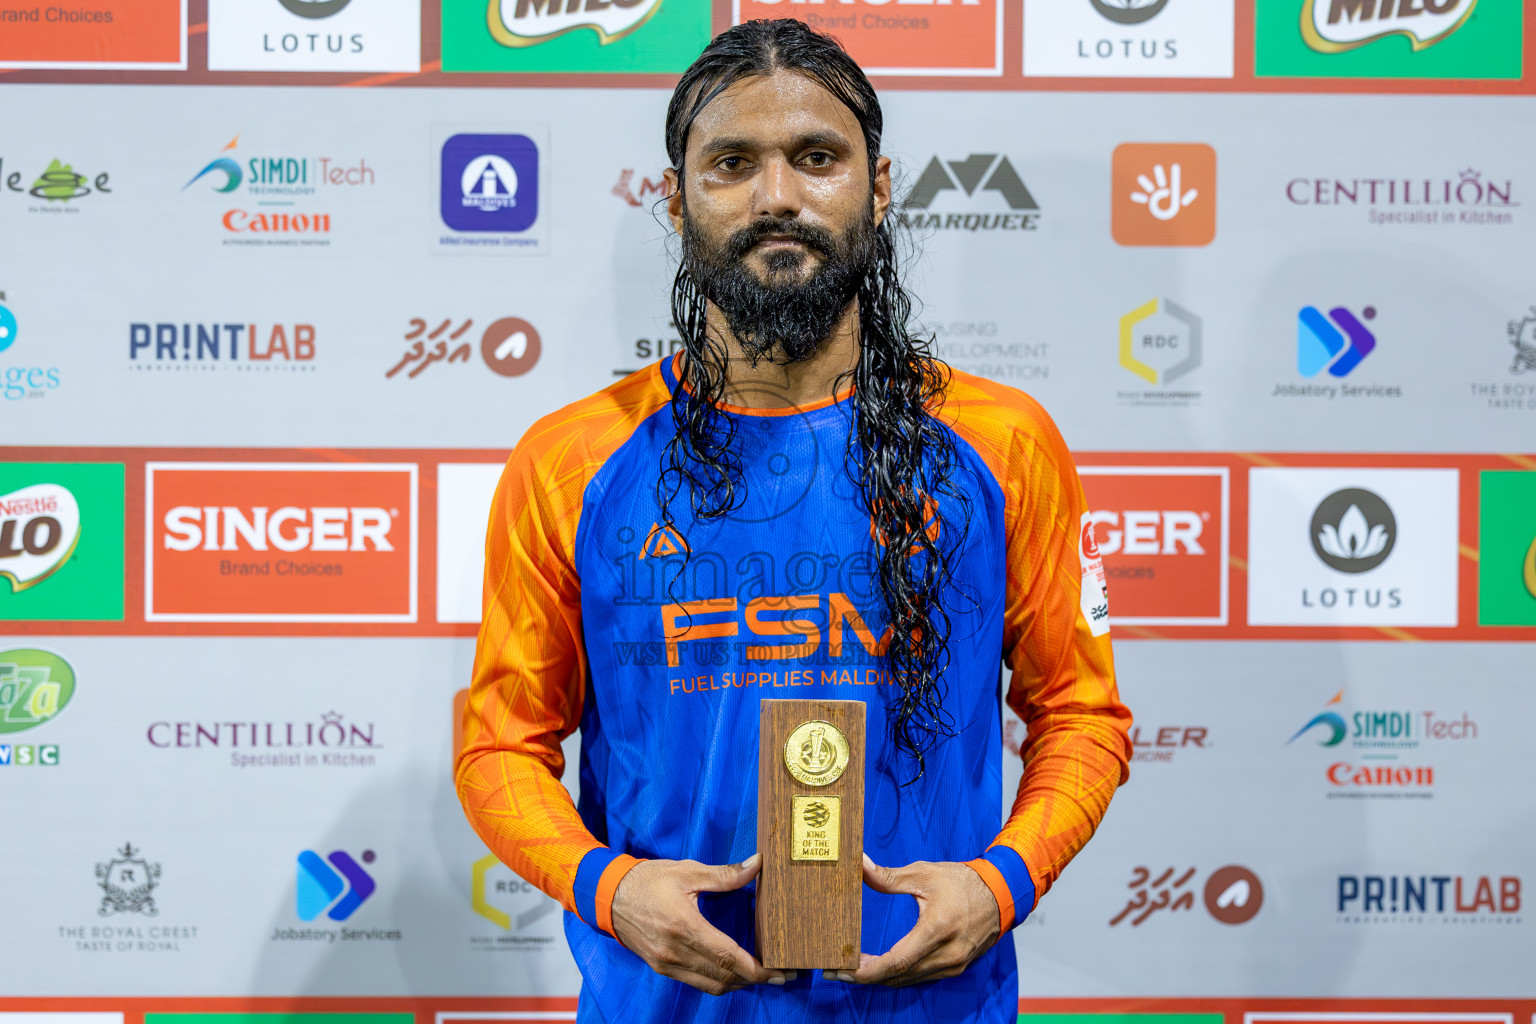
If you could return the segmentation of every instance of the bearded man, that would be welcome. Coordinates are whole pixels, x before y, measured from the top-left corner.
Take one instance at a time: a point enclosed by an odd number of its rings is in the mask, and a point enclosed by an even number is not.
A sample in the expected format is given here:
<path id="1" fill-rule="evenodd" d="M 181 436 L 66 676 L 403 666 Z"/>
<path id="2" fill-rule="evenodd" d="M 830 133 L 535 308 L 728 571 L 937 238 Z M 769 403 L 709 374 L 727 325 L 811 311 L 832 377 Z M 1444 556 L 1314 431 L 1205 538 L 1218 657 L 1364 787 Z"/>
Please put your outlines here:
<path id="1" fill-rule="evenodd" d="M 1014 946 L 1010 936 L 1094 830 L 1127 771 L 1129 718 L 1114 683 L 1102 573 L 1074 463 L 1049 417 L 1023 392 L 946 369 L 909 328 L 910 301 L 898 278 L 880 105 L 865 75 L 835 42 L 790 19 L 747 23 L 718 36 L 677 84 L 666 119 L 668 214 L 682 241 L 672 309 L 685 350 L 537 422 L 513 451 L 495 496 L 488 533 L 484 610 L 455 781 L 471 823 L 504 863 L 564 905 L 569 943 L 583 975 L 579 1021 L 1013 1021 L 1019 1002 Z M 862 964 L 855 972 L 767 970 L 752 954 L 759 701 L 783 696 L 868 702 Z M 1001 819 L 1001 695 L 1029 726 L 1022 783 L 1006 822 Z M 562 740 L 580 727 L 580 807 L 562 785 Z"/>

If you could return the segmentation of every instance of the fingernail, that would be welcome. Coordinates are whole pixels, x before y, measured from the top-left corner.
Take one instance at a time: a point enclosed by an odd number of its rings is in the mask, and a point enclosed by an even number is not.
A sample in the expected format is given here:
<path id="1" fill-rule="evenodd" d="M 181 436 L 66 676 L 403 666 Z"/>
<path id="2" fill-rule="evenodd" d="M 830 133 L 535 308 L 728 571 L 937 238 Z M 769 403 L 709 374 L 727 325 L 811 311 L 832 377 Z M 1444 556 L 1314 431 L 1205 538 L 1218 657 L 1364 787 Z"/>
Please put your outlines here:
<path id="1" fill-rule="evenodd" d="M 782 976 L 775 976 L 767 979 L 769 985 L 783 986 L 786 982 L 786 978 Z"/>
<path id="2" fill-rule="evenodd" d="M 852 974 L 845 972 L 839 972 L 836 976 L 837 980 L 848 983 L 851 983 L 855 980 Z"/>
<path id="3" fill-rule="evenodd" d="M 784 976 L 787 980 L 792 981 L 797 980 L 798 976 L 798 972 L 793 970 L 785 972 Z"/>
<path id="4" fill-rule="evenodd" d="M 874 863 L 867 853 L 863 853 L 862 858 L 863 864 L 867 867 L 875 867 Z"/>

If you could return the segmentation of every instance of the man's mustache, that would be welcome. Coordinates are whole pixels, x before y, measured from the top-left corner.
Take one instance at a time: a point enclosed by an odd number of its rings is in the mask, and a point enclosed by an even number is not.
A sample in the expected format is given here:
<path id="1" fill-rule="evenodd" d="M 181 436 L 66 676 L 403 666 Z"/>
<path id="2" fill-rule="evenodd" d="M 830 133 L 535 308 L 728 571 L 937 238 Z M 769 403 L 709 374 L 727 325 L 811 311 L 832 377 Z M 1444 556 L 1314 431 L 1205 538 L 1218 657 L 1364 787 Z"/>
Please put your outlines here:
<path id="1" fill-rule="evenodd" d="M 730 262 L 741 260 L 757 245 L 771 236 L 789 238 L 826 257 L 834 256 L 837 248 L 836 238 L 830 230 L 793 218 L 761 218 L 750 225 L 732 234 L 725 247 L 725 255 Z"/>

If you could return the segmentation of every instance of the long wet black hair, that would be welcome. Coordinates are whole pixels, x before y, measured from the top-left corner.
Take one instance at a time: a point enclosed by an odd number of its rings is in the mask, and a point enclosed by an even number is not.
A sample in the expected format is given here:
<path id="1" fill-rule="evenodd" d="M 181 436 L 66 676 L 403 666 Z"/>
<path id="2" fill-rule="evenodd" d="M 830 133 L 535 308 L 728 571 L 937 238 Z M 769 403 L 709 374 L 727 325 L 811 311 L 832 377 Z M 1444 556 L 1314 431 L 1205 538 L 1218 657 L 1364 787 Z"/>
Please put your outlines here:
<path id="1" fill-rule="evenodd" d="M 931 353 L 931 339 L 911 330 L 912 300 L 900 282 L 892 214 L 875 231 L 874 258 L 857 291 L 859 344 L 858 364 L 835 381 L 834 392 L 852 384 L 852 423 L 845 463 L 868 511 L 876 544 L 878 590 L 890 628 L 885 656 L 901 696 L 891 705 L 893 745 L 916 760 L 916 779 L 924 774 L 926 754 L 941 737 L 953 734 L 953 720 L 944 706 L 951 622 L 939 597 L 956 593 L 950 565 L 964 539 L 970 499 L 950 482 L 957 462 L 952 437 L 936 418 L 949 376 L 948 367 Z M 686 489 L 696 518 L 725 516 L 743 504 L 744 485 L 734 448 L 735 424 L 716 407 L 725 399 L 728 353 L 723 341 L 706 329 L 707 300 L 682 259 L 670 294 L 672 314 L 686 356 L 670 403 L 676 433 L 663 452 L 656 493 L 665 527 L 677 530 L 670 504 Z M 666 149 L 682 190 L 688 133 L 705 107 L 735 82 L 784 70 L 810 77 L 848 107 L 861 126 L 868 155 L 871 201 L 884 119 L 875 91 L 860 68 L 835 40 L 793 19 L 750 21 L 718 35 L 683 75 L 670 101 L 666 121 Z M 942 524 L 938 517 L 939 497 L 952 514 Z"/>

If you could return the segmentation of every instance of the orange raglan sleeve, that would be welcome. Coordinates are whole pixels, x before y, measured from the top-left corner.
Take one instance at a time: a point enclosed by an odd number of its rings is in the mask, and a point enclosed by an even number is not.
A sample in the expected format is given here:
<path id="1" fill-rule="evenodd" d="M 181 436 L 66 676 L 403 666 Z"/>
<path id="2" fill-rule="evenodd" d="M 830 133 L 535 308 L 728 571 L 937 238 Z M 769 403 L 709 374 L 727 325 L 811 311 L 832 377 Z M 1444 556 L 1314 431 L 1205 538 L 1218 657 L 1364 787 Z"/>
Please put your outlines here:
<path id="1" fill-rule="evenodd" d="M 487 529 L 483 613 L 463 722 L 464 738 L 456 760 L 456 786 L 470 823 L 490 849 L 512 869 L 590 924 L 612 934 L 611 900 L 618 883 L 637 860 L 606 848 L 586 827 L 561 780 L 565 767 L 561 744 L 580 724 L 587 678 L 580 610 L 581 585 L 573 552 L 583 493 L 599 459 L 587 442 L 595 428 L 541 420 L 512 453 L 496 490 Z"/>
<path id="2" fill-rule="evenodd" d="M 1072 457 L 1052 420 L 1034 400 L 1014 390 L 980 381 L 963 388 L 958 433 L 972 437 L 1005 494 L 1007 575 L 1003 659 L 1011 674 L 1005 700 L 1027 726 L 1023 777 L 1010 814 L 996 840 L 978 861 L 971 862 L 998 898 L 1004 931 L 1022 921 L 1096 829 L 1117 787 L 1128 778 L 1131 714 L 1119 698 L 1112 658 L 1102 570 L 1096 551 L 1081 550 L 1087 505 Z"/>

